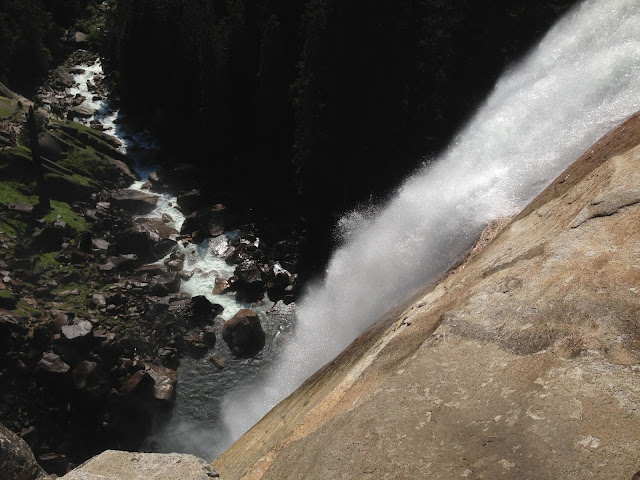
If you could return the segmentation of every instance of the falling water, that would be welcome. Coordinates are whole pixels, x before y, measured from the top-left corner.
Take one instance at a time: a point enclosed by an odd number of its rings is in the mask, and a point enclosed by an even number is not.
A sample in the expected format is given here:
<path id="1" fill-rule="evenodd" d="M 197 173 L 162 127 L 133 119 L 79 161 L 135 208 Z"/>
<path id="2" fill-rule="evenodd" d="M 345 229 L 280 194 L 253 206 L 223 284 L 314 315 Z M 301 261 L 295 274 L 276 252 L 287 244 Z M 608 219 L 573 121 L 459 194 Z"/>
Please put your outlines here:
<path id="1" fill-rule="evenodd" d="M 323 281 L 311 287 L 299 307 L 296 334 L 264 380 L 228 394 L 223 405 L 224 420 L 231 436 L 213 447 L 218 454 L 315 371 L 335 356 L 406 294 L 439 274 L 462 256 L 489 220 L 516 213 L 596 140 L 640 108 L 640 2 L 636 0 L 587 0 L 564 17 L 546 36 L 524 61 L 503 75 L 485 103 L 440 158 L 405 182 L 391 201 L 374 216 L 351 216 L 362 221 L 350 223 L 347 243 L 333 254 Z"/>

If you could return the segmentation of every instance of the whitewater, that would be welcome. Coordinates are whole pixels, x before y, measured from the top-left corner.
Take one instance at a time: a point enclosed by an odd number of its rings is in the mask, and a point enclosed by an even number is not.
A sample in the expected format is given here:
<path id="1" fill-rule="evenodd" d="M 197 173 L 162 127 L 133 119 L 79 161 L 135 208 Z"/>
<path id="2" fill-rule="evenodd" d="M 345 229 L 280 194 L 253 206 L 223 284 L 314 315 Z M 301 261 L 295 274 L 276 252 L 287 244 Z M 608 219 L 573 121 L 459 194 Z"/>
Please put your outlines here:
<path id="1" fill-rule="evenodd" d="M 347 242 L 333 254 L 323 279 L 309 287 L 298 308 L 295 334 L 273 365 L 260 381 L 228 393 L 223 402 L 223 417 L 228 437 L 213 446 L 215 456 L 219 454 L 313 373 L 338 354 L 362 332 L 411 292 L 438 276 L 463 256 L 489 220 L 514 215 L 598 139 L 640 109 L 640 3 L 636 0 L 587 0 L 566 14 L 526 57 L 502 76 L 485 102 L 442 155 L 408 179 L 389 202 L 374 215 L 349 215 L 343 222 Z"/>

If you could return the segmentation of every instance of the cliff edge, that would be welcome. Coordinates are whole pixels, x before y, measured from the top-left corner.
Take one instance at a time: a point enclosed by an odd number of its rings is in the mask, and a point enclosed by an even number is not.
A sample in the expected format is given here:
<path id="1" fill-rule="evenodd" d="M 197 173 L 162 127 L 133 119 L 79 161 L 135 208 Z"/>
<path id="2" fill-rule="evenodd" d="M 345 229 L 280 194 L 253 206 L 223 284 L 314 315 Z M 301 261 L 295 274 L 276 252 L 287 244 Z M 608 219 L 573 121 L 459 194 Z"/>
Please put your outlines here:
<path id="1" fill-rule="evenodd" d="M 640 117 L 636 115 L 594 145 L 502 230 L 498 236 L 410 302 L 387 315 L 268 414 L 213 463 L 224 479 L 340 478 L 523 479 L 631 479 L 640 465 Z"/>

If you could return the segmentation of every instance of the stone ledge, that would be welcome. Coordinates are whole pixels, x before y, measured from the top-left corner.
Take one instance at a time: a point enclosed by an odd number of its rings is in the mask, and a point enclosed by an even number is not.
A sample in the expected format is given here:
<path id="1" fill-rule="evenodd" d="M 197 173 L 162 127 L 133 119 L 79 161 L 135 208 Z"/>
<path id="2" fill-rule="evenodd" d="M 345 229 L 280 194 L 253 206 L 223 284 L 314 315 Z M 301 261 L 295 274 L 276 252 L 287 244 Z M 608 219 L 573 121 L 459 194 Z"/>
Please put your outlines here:
<path id="1" fill-rule="evenodd" d="M 207 480 L 220 478 L 216 470 L 206 461 L 193 455 L 173 453 L 169 454 L 149 453 L 136 453 L 112 450 L 108 450 L 89 460 L 64 476 L 62 480 Z"/>

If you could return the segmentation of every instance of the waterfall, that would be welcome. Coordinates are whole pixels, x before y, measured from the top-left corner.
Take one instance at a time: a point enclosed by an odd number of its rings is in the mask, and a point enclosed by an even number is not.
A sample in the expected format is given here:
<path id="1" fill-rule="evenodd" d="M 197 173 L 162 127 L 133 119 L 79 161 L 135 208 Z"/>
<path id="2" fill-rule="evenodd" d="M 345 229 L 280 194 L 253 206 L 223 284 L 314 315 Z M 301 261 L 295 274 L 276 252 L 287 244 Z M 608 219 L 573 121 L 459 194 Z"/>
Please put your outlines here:
<path id="1" fill-rule="evenodd" d="M 347 242 L 333 254 L 323 279 L 310 287 L 299 306 L 296 332 L 274 365 L 262 380 L 249 387 L 230 392 L 223 402 L 223 416 L 231 437 L 215 447 L 217 455 L 321 366 L 332 359 L 362 332 L 408 293 L 444 271 L 462 256 L 488 221 L 516 213 L 593 143 L 640 108 L 640 2 L 636 0 L 586 0 L 565 16 L 525 58 L 502 76 L 484 104 L 441 156 L 406 181 L 386 206 L 373 215 L 351 215 L 345 223 Z"/>

